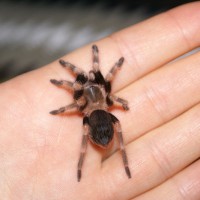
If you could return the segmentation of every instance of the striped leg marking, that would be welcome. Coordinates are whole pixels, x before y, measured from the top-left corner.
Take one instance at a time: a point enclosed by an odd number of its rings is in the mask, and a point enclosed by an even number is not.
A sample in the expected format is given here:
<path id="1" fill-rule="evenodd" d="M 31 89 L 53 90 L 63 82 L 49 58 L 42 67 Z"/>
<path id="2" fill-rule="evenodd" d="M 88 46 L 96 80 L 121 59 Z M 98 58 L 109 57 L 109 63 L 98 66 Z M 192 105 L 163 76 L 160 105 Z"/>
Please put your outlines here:
<path id="1" fill-rule="evenodd" d="M 80 182 L 82 175 L 82 168 L 86 152 L 87 146 L 88 136 L 89 128 L 88 121 L 88 117 L 84 117 L 83 121 L 83 125 L 84 131 L 82 138 L 81 149 L 80 155 L 78 163 L 77 178 L 78 182 Z"/>
<path id="2" fill-rule="evenodd" d="M 110 114 L 116 130 L 118 139 L 119 140 L 120 148 L 122 155 L 123 162 L 126 174 L 127 174 L 128 178 L 131 178 L 131 173 L 129 167 L 128 160 L 125 148 L 123 137 L 122 132 L 121 125 L 119 121 L 114 115 Z"/>
<path id="3" fill-rule="evenodd" d="M 119 62 L 116 62 L 114 66 L 110 69 L 109 73 L 107 74 L 105 79 L 106 79 L 107 82 L 112 81 L 114 77 L 115 73 L 116 75 L 117 69 L 118 71 L 121 67 L 124 61 L 124 58 L 122 57 L 117 61 Z"/>
<path id="4" fill-rule="evenodd" d="M 68 105 L 60 108 L 56 110 L 51 111 L 50 114 L 55 115 L 66 112 L 67 111 L 74 108 L 77 108 L 78 106 L 76 102 L 73 103 Z"/>
<path id="5" fill-rule="evenodd" d="M 58 86 L 60 86 L 66 88 L 71 88 L 72 90 L 73 87 L 73 83 L 69 81 L 64 80 L 60 80 L 60 81 L 54 79 L 50 79 L 50 82 L 55 85 Z"/>
<path id="6" fill-rule="evenodd" d="M 109 98 L 113 101 L 117 102 L 121 104 L 124 110 L 129 110 L 128 103 L 128 101 L 126 100 L 111 94 L 110 96 L 109 94 Z"/>
<path id="7" fill-rule="evenodd" d="M 99 70 L 99 54 L 98 56 L 99 51 L 97 46 L 95 45 L 92 46 L 93 58 L 93 68 L 94 72 L 100 71 Z"/>
<path id="8" fill-rule="evenodd" d="M 61 59 L 60 58 L 59 62 L 62 66 L 67 68 L 77 75 L 82 74 L 85 72 L 83 70 L 68 62 Z"/>

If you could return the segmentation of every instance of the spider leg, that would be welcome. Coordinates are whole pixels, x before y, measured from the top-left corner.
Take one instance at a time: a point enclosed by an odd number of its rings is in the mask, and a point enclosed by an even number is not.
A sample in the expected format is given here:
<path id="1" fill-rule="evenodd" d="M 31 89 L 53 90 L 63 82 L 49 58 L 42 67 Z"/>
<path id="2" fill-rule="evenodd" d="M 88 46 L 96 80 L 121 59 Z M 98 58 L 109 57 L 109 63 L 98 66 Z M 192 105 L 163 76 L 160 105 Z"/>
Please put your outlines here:
<path id="1" fill-rule="evenodd" d="M 61 59 L 60 58 L 59 62 L 62 66 L 67 68 L 77 75 L 82 74 L 85 72 L 83 70 L 68 62 Z"/>
<path id="2" fill-rule="evenodd" d="M 109 72 L 106 76 L 105 80 L 108 82 L 112 81 L 113 78 L 116 73 L 116 71 L 120 69 L 124 61 L 124 57 L 122 57 L 117 61 L 119 62 L 116 62 L 112 68 L 111 68 Z"/>
<path id="3" fill-rule="evenodd" d="M 73 86 L 73 83 L 69 81 L 63 80 L 59 80 L 59 81 L 54 79 L 50 79 L 50 82 L 55 85 L 57 86 L 61 86 L 65 88 L 71 88 L 72 90 Z"/>
<path id="4" fill-rule="evenodd" d="M 112 101 L 113 101 L 117 102 L 121 104 L 124 110 L 129 110 L 128 103 L 128 101 L 126 100 L 111 94 L 107 97 Z"/>
<path id="5" fill-rule="evenodd" d="M 66 112 L 67 111 L 76 107 L 77 109 L 78 106 L 76 102 L 74 102 L 66 106 L 60 108 L 56 110 L 51 111 L 50 114 L 55 115 Z"/>
<path id="6" fill-rule="evenodd" d="M 95 45 L 92 46 L 93 58 L 93 68 L 94 72 L 100 71 L 99 70 L 99 54 L 98 56 L 99 51 L 97 46 Z"/>
<path id="7" fill-rule="evenodd" d="M 80 155 L 78 163 L 77 178 L 77 179 L 79 183 L 82 175 L 82 167 L 85 156 L 86 151 L 87 147 L 88 136 L 89 128 L 88 117 L 84 117 L 83 122 L 83 126 L 84 130 L 82 138 L 81 149 Z"/>
<path id="8" fill-rule="evenodd" d="M 106 81 L 103 76 L 101 72 L 100 73 L 99 64 L 99 57 L 98 55 L 99 51 L 97 46 L 95 45 L 92 46 L 93 56 L 93 71 L 92 69 L 89 73 L 89 79 L 90 81 L 98 84 L 104 86 L 105 89 L 107 93 L 110 93 L 111 89 L 111 85 L 110 82 Z"/>
<path id="9" fill-rule="evenodd" d="M 122 152 L 122 157 L 124 165 L 125 171 L 129 179 L 130 177 L 131 179 L 131 173 L 129 167 L 128 160 L 125 148 L 123 137 L 122 132 L 121 125 L 119 121 L 115 116 L 110 113 L 111 117 L 115 127 L 117 134 L 120 146 L 121 154 Z"/>
<path id="10" fill-rule="evenodd" d="M 121 57 L 114 65 L 110 70 L 106 76 L 104 80 L 104 86 L 107 93 L 110 93 L 111 91 L 111 81 L 113 80 L 115 73 L 116 75 L 117 69 L 118 71 L 121 67 L 124 61 L 124 57 Z M 107 101 L 106 99 L 108 106 L 111 106 L 113 103 L 112 99 L 107 96 Z"/>
<path id="11" fill-rule="evenodd" d="M 77 67 L 72 64 L 61 59 L 60 58 L 59 62 L 62 66 L 67 68 L 70 69 L 73 73 L 77 75 L 76 80 L 76 82 L 78 82 L 83 85 L 83 84 L 87 82 L 88 78 L 86 74 L 82 69 Z"/>

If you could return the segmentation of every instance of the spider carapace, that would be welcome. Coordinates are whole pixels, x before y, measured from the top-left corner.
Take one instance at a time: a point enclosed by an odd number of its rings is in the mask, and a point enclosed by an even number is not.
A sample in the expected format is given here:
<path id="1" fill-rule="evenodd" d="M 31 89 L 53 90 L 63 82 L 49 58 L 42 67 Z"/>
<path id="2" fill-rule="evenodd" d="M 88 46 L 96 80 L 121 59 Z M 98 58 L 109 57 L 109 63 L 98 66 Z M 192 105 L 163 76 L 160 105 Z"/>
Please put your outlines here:
<path id="1" fill-rule="evenodd" d="M 115 116 L 108 112 L 108 108 L 113 105 L 114 102 L 120 103 L 125 110 L 129 110 L 127 101 L 112 94 L 111 93 L 111 82 L 117 70 L 120 69 L 125 59 L 122 57 L 115 63 L 108 73 L 105 78 L 103 76 L 99 68 L 99 51 L 97 46 L 93 44 L 92 48 L 93 60 L 93 67 L 88 75 L 81 69 L 77 67 L 70 63 L 63 60 L 59 60 L 60 64 L 65 67 L 72 71 L 76 76 L 76 78 L 74 82 L 63 80 L 59 80 L 51 79 L 50 82 L 57 86 L 61 86 L 70 88 L 73 90 L 73 94 L 74 102 L 68 105 L 52 111 L 50 113 L 54 115 L 58 114 L 63 113 L 70 109 L 75 108 L 84 114 L 83 123 L 84 133 L 82 137 L 81 150 L 80 157 L 78 163 L 77 178 L 79 182 L 82 175 L 82 167 L 86 151 L 88 139 L 95 144 L 103 148 L 107 148 L 111 142 L 113 138 L 115 129 L 118 137 L 124 165 L 127 176 L 131 179 L 131 174 L 129 169 L 127 157 L 123 140 L 122 132 L 120 122 Z"/>

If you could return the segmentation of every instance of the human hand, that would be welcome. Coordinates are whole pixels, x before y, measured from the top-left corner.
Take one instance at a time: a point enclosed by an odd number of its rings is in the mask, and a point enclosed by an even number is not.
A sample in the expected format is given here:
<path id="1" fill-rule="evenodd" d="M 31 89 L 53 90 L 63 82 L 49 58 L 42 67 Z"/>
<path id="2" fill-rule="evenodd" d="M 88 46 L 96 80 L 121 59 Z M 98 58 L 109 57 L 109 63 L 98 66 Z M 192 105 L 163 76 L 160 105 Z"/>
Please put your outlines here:
<path id="1" fill-rule="evenodd" d="M 89 143 L 83 169 L 83 174 L 81 182 L 77 182 L 76 173 L 82 134 L 82 117 L 76 113 L 71 113 L 64 116 L 51 116 L 49 111 L 72 102 L 72 95 L 64 90 L 55 87 L 49 83 L 49 79 L 58 79 L 73 80 L 71 74 L 61 67 L 57 61 L 39 69 L 15 78 L 0 85 L 0 109 L 1 113 L 0 120 L 0 193 L 1 199 L 21 200 L 25 199 L 54 200 L 72 199 L 119 200 L 153 200 L 157 199 L 174 200 L 188 199 L 193 200 L 199 200 L 200 194 L 200 108 L 199 104 L 200 98 L 199 92 L 200 84 L 200 57 L 199 53 L 171 62 L 176 58 L 200 45 L 200 31 L 199 27 L 200 17 L 200 3 L 197 2 L 179 7 L 154 17 L 127 29 L 121 31 L 95 43 L 100 49 L 100 65 L 102 72 L 106 74 L 115 61 L 122 56 L 126 58 L 121 70 L 113 82 L 113 91 L 119 96 L 129 101 L 130 110 L 126 112 L 119 110 L 112 111 L 121 121 L 132 178 L 128 179 L 124 171 L 121 155 L 116 144 L 106 152 L 99 150 Z M 91 69 L 91 44 L 62 58 L 88 71 Z"/>

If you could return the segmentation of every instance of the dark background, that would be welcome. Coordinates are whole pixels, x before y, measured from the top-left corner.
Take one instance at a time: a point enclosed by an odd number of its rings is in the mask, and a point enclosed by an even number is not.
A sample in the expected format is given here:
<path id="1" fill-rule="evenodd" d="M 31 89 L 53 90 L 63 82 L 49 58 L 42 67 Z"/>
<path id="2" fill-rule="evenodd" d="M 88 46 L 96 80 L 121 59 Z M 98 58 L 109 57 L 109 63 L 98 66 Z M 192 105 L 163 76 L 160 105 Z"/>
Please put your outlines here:
<path id="1" fill-rule="evenodd" d="M 0 83 L 22 73 L 35 69 L 52 61 L 81 46 L 99 39 L 125 27 L 129 26 L 145 19 L 151 16 L 179 5 L 193 1 L 181 0 L 142 0 L 138 1 L 128 0 L 98 0 L 70 0 L 66 1 L 62 0 L 57 1 L 51 0 L 45 0 L 41 1 L 37 0 L 23 0 L 19 1 L 15 0 L 10 1 L 6 0 L 2 1 L 0 0 Z"/>

